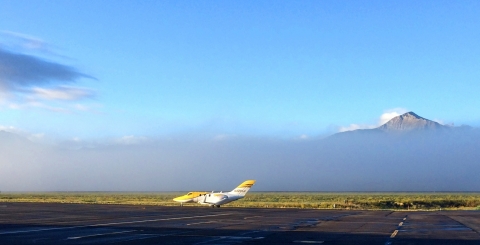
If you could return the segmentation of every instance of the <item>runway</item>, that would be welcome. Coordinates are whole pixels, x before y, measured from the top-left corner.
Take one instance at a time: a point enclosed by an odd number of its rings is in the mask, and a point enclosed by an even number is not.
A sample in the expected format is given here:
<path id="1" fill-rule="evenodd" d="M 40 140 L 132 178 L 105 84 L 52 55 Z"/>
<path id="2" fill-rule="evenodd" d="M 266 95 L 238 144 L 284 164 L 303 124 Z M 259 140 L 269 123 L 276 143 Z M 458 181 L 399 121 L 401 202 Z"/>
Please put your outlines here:
<path id="1" fill-rule="evenodd" d="M 237 208 L 211 208 L 202 206 L 168 207 L 144 206 L 21 203 L 0 203 L 0 244 L 199 244 L 360 244 L 402 245 L 421 244 L 480 244 L 480 211 L 403 212 L 381 211 L 284 209 L 259 209 Z"/>

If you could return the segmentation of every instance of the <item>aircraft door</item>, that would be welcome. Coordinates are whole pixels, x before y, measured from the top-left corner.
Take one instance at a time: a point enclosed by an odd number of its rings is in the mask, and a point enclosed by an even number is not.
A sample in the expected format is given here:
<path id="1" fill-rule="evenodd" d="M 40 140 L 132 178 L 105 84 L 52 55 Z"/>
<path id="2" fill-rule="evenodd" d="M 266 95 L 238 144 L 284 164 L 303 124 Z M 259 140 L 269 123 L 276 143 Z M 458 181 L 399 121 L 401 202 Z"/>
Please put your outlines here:
<path id="1" fill-rule="evenodd" d="M 208 195 L 204 194 L 198 197 L 198 201 L 199 199 L 198 203 L 205 203 L 206 199 L 206 196 Z"/>

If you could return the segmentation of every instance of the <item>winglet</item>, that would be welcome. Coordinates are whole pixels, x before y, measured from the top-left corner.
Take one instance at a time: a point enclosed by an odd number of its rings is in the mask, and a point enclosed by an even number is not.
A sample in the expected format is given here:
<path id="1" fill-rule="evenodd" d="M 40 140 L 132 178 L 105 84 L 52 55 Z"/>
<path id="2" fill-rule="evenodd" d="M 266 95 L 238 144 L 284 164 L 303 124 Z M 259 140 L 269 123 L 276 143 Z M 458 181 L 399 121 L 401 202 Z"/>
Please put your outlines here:
<path id="1" fill-rule="evenodd" d="M 246 180 L 238 186 L 233 190 L 230 192 L 239 195 L 244 196 L 254 184 L 257 181 L 253 180 Z"/>

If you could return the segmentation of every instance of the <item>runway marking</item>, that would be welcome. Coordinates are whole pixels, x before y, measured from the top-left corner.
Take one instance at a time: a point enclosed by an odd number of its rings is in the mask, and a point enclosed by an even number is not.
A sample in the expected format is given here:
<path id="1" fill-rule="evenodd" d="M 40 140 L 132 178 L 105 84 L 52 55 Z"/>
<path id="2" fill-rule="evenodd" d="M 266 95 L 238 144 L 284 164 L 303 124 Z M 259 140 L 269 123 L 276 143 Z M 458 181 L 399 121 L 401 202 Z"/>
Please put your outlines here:
<path id="1" fill-rule="evenodd" d="M 251 216 L 249 217 L 244 217 L 244 219 L 256 218 L 263 217 L 265 216 Z"/>
<path id="2" fill-rule="evenodd" d="M 139 236 L 131 238 L 126 239 L 122 239 L 116 242 L 126 242 L 131 241 L 142 240 L 156 237 L 160 237 L 158 235 L 148 234 L 140 234 Z"/>
<path id="3" fill-rule="evenodd" d="M 5 232 L 1 232 L 0 235 L 4 235 L 15 234 L 24 233 L 37 232 L 44 231 L 61 230 L 70 229 L 83 228 L 92 227 L 107 226 L 112 225 L 127 224 L 142 223 L 151 222 L 162 221 L 173 220 L 190 219 L 197 218 L 214 217 L 218 216 L 231 215 L 230 213 L 223 213 L 225 214 L 205 215 L 196 216 L 180 217 L 168 218 L 156 219 L 144 220 L 136 221 L 132 221 L 116 222 L 100 224 L 87 225 L 77 226 L 67 227 L 47 228 L 31 230 L 13 231 Z"/>
<path id="4" fill-rule="evenodd" d="M 216 238 L 201 242 L 196 243 L 193 245 L 204 244 L 208 244 L 212 242 L 225 239 L 242 240 L 257 240 L 264 239 L 264 237 L 254 237 L 236 236 L 210 236 L 212 237 L 216 237 Z"/>
<path id="5" fill-rule="evenodd" d="M 325 242 L 323 241 L 292 241 L 295 243 L 299 243 L 314 244 L 322 244 Z"/>
<path id="6" fill-rule="evenodd" d="M 194 223 L 185 224 L 189 226 L 190 225 L 204 224 L 209 223 L 214 223 L 217 221 L 208 221 L 204 222 L 200 222 Z"/>
<path id="7" fill-rule="evenodd" d="M 391 239 L 395 238 L 395 237 L 398 233 L 399 232 L 401 227 L 403 226 L 405 221 L 406 221 L 407 217 L 406 215 L 403 219 L 403 221 L 399 223 L 397 229 L 391 234 L 390 238 L 386 241 L 385 245 L 391 245 L 392 243 Z"/>
<path id="8" fill-rule="evenodd" d="M 86 226 L 86 227 L 105 226 L 111 225 L 126 224 L 141 223 L 152 222 L 161 221 L 174 220 L 189 219 L 194 218 L 213 217 L 217 216 L 232 215 L 228 213 L 224 213 L 226 214 L 207 215 L 199 216 L 181 217 L 168 218 L 160 219 L 143 220 L 139 221 L 134 221 L 116 222 L 103 224 L 91 225 Z"/>
<path id="9" fill-rule="evenodd" d="M 132 230 L 128 231 L 123 231 L 117 232 L 105 233 L 89 235 L 84 236 L 72 237 L 68 237 L 67 240 L 72 240 L 86 238 L 101 236 L 116 234 L 129 233 L 137 231 L 138 230 Z"/>
<path id="10" fill-rule="evenodd" d="M 76 228 L 74 227 L 63 227 L 61 228 L 53 228 L 32 230 L 17 231 L 5 232 L 0 233 L 0 235 L 14 234 L 23 233 L 35 232 L 44 231 L 56 230 L 67 229 Z"/>
<path id="11" fill-rule="evenodd" d="M 457 228 L 454 227 L 450 228 L 435 228 L 421 229 L 409 230 L 403 229 L 398 231 L 407 232 L 420 232 L 437 231 L 472 231 L 472 229 L 467 227 L 459 227 Z"/>
<path id="12" fill-rule="evenodd" d="M 247 234 L 253 233 L 257 233 L 261 231 L 255 230 L 253 231 L 245 232 L 239 235 L 243 236 Z"/>

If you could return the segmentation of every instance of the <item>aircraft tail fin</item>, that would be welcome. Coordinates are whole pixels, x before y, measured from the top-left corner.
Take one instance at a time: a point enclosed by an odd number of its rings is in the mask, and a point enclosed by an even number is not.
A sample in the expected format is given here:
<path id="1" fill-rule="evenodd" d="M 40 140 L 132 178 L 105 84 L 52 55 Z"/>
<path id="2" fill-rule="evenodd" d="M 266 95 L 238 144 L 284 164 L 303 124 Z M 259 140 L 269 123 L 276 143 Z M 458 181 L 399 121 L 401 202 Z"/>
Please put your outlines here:
<path id="1" fill-rule="evenodd" d="M 230 192 L 237 195 L 245 196 L 245 195 L 250 189 L 254 184 L 257 181 L 253 180 L 247 180 L 245 181 L 234 189 Z"/>

